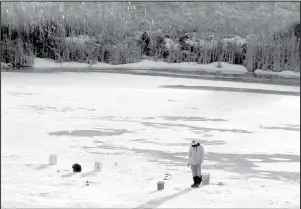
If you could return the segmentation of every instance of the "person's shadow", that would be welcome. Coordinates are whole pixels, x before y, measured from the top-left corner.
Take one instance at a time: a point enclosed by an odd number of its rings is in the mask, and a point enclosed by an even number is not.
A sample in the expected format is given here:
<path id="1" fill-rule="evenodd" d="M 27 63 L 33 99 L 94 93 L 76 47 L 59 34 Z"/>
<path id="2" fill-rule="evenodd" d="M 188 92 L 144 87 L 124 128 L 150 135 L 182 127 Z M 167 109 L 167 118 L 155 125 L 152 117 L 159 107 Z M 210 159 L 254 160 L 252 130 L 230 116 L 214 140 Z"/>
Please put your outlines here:
<path id="1" fill-rule="evenodd" d="M 39 170 L 45 169 L 53 165 L 47 164 L 42 164 L 40 165 L 34 169 Z"/>
<path id="2" fill-rule="evenodd" d="M 93 171 L 95 170 L 85 173 L 82 174 L 81 177 L 84 177 L 96 175 L 98 172 L 99 171 Z"/>
<path id="3" fill-rule="evenodd" d="M 165 202 L 171 199 L 175 198 L 184 194 L 187 193 L 193 189 L 191 188 L 187 188 L 185 189 L 180 191 L 172 195 L 171 195 L 164 197 L 157 199 L 159 198 L 154 199 L 142 204 L 135 208 L 138 208 L 136 209 L 141 208 L 156 208 L 158 207 Z M 154 191 L 149 194 L 154 193 L 157 191 Z"/>
<path id="4" fill-rule="evenodd" d="M 49 164 L 38 164 L 40 165 L 32 164 L 25 164 L 25 166 L 30 167 L 36 170 L 40 170 L 45 169 L 54 165 Z"/>
<path id="5" fill-rule="evenodd" d="M 73 176 L 77 174 L 76 172 L 70 172 L 61 176 L 63 178 L 65 178 Z"/>

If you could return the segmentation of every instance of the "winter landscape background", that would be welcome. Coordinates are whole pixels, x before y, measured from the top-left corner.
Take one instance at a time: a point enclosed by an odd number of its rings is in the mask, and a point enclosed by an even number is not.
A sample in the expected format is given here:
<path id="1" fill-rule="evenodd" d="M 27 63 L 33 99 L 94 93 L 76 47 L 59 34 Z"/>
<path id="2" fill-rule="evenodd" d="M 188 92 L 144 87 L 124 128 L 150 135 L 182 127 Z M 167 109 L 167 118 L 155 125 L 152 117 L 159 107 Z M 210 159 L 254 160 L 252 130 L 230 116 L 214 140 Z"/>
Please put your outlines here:
<path id="1" fill-rule="evenodd" d="M 300 208 L 300 44 L 300 4 L 288 2 L 279 3 L 217 3 L 133 2 L 61 3 L 1 2 L 1 9 L 1 180 L 1 208 L 54 208 L 70 207 L 145 208 Z M 203 173 L 210 173 L 210 184 L 195 189 L 190 187 L 192 183 L 191 169 L 187 167 L 188 150 L 191 140 L 197 140 L 205 147 L 206 157 L 203 166 Z M 171 174 L 171 179 L 165 181 L 165 189 L 157 192 L 157 182 L 163 179 L 167 171 Z M 75 162 L 82 164 L 82 173 L 72 173 L 72 166 Z M 58 155 L 58 164 L 50 166 L 48 158 L 52 154 Z M 102 162 L 102 172 L 93 171 L 94 162 Z"/>
<path id="2" fill-rule="evenodd" d="M 226 62 L 233 64 L 244 65 L 249 71 L 260 70 L 277 72 L 282 71 L 288 71 L 299 72 L 300 64 L 299 48 L 300 26 L 300 4 L 296 2 L 188 2 L 63 2 L 50 2 L 46 3 L 38 2 L 3 2 L 1 10 L 2 32 L 1 40 L 3 53 L 1 58 L 2 62 L 17 67 L 30 66 L 34 65 L 34 57 L 50 59 L 60 62 L 77 62 L 94 64 L 98 62 L 113 64 L 137 63 L 146 57 L 155 61 L 159 60 L 170 63 L 189 62 L 204 64 L 219 62 Z"/>

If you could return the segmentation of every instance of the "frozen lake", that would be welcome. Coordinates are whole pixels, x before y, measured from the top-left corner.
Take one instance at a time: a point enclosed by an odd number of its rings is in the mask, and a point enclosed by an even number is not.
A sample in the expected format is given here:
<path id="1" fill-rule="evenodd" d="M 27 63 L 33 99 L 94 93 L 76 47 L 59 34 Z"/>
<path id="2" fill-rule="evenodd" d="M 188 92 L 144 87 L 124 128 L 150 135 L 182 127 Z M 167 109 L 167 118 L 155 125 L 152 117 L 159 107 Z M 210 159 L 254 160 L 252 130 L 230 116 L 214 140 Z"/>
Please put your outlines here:
<path id="1" fill-rule="evenodd" d="M 1 120 L 1 164 L 1 185 L 2 207 L 139 207 L 177 208 L 218 207 L 300 207 L 300 88 L 296 86 L 287 86 L 221 81 L 102 73 L 67 72 L 63 73 L 17 73 L 1 72 L 1 79 Z M 187 167 L 187 155 L 191 139 L 198 139 L 204 146 L 207 158 L 203 166 L 203 172 L 211 174 L 211 184 L 197 189 L 190 189 L 192 181 L 190 168 Z M 165 190 L 156 191 L 157 181 L 161 180 L 167 171 L 172 174 L 172 178 L 165 182 Z M 52 166 L 47 165 L 50 154 L 58 154 L 58 165 Z M 82 173 L 73 174 L 70 169 L 75 162 L 82 164 Z M 92 172 L 95 161 L 103 162 L 103 171 L 99 173 Z M 88 180 L 93 182 L 88 186 L 84 183 Z"/>

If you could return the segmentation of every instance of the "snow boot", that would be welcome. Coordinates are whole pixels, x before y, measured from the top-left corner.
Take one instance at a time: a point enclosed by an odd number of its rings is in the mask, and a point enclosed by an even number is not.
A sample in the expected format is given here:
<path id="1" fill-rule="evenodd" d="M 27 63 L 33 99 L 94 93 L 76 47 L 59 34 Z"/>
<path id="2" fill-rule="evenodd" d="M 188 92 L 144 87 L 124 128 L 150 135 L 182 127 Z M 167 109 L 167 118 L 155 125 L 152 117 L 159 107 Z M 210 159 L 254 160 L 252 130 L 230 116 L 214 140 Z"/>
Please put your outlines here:
<path id="1" fill-rule="evenodd" d="M 194 176 L 193 179 L 194 183 L 190 186 L 193 187 L 198 187 L 198 176 Z"/>
<path id="2" fill-rule="evenodd" d="M 198 175 L 197 180 L 197 184 L 200 185 L 202 181 L 202 176 L 199 177 Z"/>

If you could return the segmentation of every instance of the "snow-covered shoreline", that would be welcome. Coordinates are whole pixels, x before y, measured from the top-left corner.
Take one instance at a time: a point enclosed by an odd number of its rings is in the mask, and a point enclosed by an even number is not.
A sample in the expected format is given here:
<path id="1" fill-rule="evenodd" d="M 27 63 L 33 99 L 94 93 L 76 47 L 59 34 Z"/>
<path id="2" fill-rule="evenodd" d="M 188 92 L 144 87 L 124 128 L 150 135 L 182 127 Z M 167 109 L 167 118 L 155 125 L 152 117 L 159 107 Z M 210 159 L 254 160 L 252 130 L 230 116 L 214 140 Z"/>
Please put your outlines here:
<path id="1" fill-rule="evenodd" d="M 244 74 L 249 72 L 246 67 L 240 65 L 225 63 L 227 62 L 221 62 L 221 68 L 217 67 L 218 63 L 216 62 L 208 64 L 198 64 L 195 62 L 170 63 L 160 61 L 154 61 L 145 59 L 137 63 L 131 63 L 125 64 L 115 65 L 104 63 L 89 64 L 85 63 L 71 62 L 67 62 L 57 63 L 53 60 L 49 59 L 36 58 L 34 62 L 33 69 L 40 69 L 67 68 L 100 69 L 100 70 L 111 69 L 123 69 L 123 68 L 136 70 L 141 69 L 151 70 L 152 69 L 166 69 L 191 70 L 197 70 L 207 72 L 220 72 L 224 74 Z M 254 71 L 256 75 L 274 75 L 283 77 L 288 78 L 300 78 L 300 72 L 294 72 L 286 70 L 279 72 L 265 71 L 258 69 Z M 1 63 L 1 68 L 10 68 L 9 64 Z"/>
<path id="2" fill-rule="evenodd" d="M 145 59 L 137 63 L 133 63 L 125 64 L 115 65 L 104 63 L 99 63 L 90 65 L 85 63 L 67 62 L 57 63 L 53 60 L 46 59 L 36 58 L 35 63 L 33 67 L 37 69 L 41 68 L 82 68 L 105 69 L 114 69 L 118 68 L 137 69 L 174 69 L 193 70 L 197 70 L 209 72 L 221 72 L 225 74 L 243 74 L 249 71 L 243 66 L 234 64 L 230 64 L 225 62 L 221 62 L 221 68 L 217 67 L 218 63 L 216 62 L 208 64 L 198 64 L 194 62 L 170 63 L 159 61 L 154 61 Z M 300 77 L 300 73 L 290 71 L 274 72 L 267 72 L 259 69 L 254 72 L 260 75 L 266 74 L 267 75 L 276 75 L 286 77 Z"/>
<path id="3" fill-rule="evenodd" d="M 8 64 L 1 62 L 1 69 L 4 69 L 12 67 Z"/>
<path id="4" fill-rule="evenodd" d="M 242 74 L 247 73 L 247 69 L 245 67 L 238 65 L 233 65 L 228 63 L 222 62 L 221 64 L 222 68 L 217 68 L 218 63 L 202 64 L 198 64 L 194 62 L 180 63 L 170 63 L 159 61 L 154 61 L 145 59 L 137 63 L 131 63 L 125 64 L 115 65 L 104 63 L 89 64 L 85 63 L 67 62 L 57 63 L 53 60 L 36 58 L 33 68 L 37 69 L 56 68 L 81 68 L 106 69 L 120 69 L 124 68 L 131 69 L 173 69 L 194 70 L 198 70 L 212 72 L 216 72 L 221 71 L 224 73 L 238 74 Z"/>
<path id="5" fill-rule="evenodd" d="M 258 69 L 255 72 L 256 74 L 261 75 L 276 75 L 288 78 L 294 78 L 292 77 L 300 78 L 300 73 L 286 70 L 279 72 L 265 71 Z"/>

